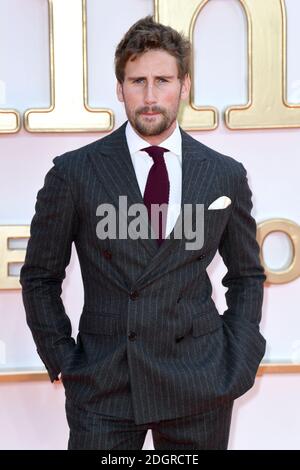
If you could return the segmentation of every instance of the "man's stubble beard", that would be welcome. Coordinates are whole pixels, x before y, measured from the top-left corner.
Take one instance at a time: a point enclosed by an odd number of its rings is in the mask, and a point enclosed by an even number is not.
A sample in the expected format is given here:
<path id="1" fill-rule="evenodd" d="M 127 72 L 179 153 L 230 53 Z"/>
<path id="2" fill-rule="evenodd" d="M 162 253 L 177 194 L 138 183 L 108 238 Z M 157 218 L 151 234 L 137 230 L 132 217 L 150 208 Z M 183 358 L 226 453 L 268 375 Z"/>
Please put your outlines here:
<path id="1" fill-rule="evenodd" d="M 179 109 L 180 101 L 180 94 L 179 94 L 176 108 L 169 112 L 165 109 L 158 106 L 149 106 L 140 108 L 132 114 L 127 108 L 125 104 L 125 106 L 128 119 L 134 129 L 142 136 L 156 136 L 161 134 L 171 127 L 174 122 L 176 121 Z M 141 114 L 149 112 L 158 112 L 162 118 L 157 123 L 153 122 L 146 123 L 145 121 L 142 121 Z"/>
<path id="2" fill-rule="evenodd" d="M 147 136 L 154 136 L 159 135 L 168 129 L 172 125 L 176 118 L 176 115 L 169 116 L 164 112 L 160 112 L 161 119 L 157 122 L 151 122 L 147 123 L 140 118 L 140 113 L 136 113 L 133 122 L 131 122 L 132 126 L 142 135 Z M 149 112 L 155 112 L 153 109 Z"/>

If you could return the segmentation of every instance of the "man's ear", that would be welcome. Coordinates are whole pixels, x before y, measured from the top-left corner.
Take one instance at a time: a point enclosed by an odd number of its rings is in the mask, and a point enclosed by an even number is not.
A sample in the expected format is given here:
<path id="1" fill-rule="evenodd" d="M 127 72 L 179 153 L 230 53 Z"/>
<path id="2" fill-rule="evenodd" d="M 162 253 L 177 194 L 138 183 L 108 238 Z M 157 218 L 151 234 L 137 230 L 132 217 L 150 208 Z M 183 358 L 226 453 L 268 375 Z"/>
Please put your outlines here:
<path id="1" fill-rule="evenodd" d="M 184 100 L 188 98 L 190 93 L 191 85 L 191 80 L 189 74 L 186 74 L 182 81 L 181 96 L 180 95 L 181 100 Z"/>
<path id="2" fill-rule="evenodd" d="M 117 82 L 117 86 L 116 91 L 118 99 L 120 102 L 124 102 L 123 92 L 123 88 L 122 84 L 118 81 Z"/>

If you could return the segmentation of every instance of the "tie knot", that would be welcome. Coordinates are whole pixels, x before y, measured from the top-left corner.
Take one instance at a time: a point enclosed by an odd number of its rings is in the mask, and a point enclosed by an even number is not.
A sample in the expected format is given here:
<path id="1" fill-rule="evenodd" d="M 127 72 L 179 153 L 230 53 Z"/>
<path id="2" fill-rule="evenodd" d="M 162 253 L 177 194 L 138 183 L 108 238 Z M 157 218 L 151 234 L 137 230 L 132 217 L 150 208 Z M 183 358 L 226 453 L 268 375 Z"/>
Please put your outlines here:
<path id="1" fill-rule="evenodd" d="M 166 152 L 169 150 L 167 149 L 162 147 L 156 146 L 150 146 L 140 150 L 145 151 L 155 160 L 156 158 L 156 160 L 162 157 L 163 157 L 164 152 Z"/>

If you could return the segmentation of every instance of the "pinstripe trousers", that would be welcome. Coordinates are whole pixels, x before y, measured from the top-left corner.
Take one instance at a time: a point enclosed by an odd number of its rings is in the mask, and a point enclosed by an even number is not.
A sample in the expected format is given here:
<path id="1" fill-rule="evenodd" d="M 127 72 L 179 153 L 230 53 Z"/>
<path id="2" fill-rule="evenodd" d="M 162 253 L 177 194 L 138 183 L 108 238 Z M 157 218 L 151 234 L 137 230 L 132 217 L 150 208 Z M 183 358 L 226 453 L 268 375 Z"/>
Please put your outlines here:
<path id="1" fill-rule="evenodd" d="M 110 416 L 84 410 L 67 400 L 66 405 L 66 414 L 70 430 L 68 445 L 68 450 L 82 449 L 105 450 L 140 450 L 143 446 L 147 431 L 151 429 L 155 450 L 226 450 L 228 445 L 230 427 L 233 405 L 233 401 L 207 412 L 189 416 L 138 425 L 132 420 Z"/>

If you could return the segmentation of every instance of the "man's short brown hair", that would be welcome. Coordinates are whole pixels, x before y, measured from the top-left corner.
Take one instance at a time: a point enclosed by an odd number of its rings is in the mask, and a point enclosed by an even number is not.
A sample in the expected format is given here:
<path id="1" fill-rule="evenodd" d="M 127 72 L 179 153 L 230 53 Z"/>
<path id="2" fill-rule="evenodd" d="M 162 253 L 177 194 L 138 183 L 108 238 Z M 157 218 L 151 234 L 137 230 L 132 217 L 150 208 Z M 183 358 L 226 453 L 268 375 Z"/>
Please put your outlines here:
<path id="1" fill-rule="evenodd" d="M 131 27 L 117 46 L 115 56 L 115 72 L 117 80 L 123 84 L 125 73 L 125 67 L 128 60 L 135 60 L 136 57 L 150 50 L 162 50 L 167 52 L 176 58 L 178 67 L 178 77 L 181 81 L 186 75 L 190 73 L 191 55 L 191 46 L 190 41 L 177 31 L 170 27 L 154 21 L 153 16 L 148 16 L 138 21 Z"/>

